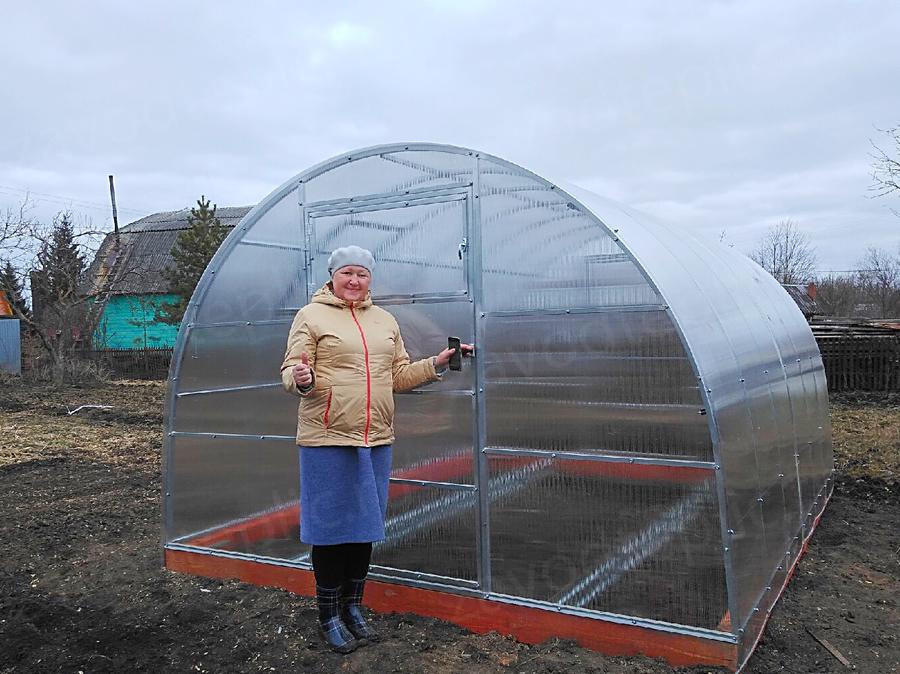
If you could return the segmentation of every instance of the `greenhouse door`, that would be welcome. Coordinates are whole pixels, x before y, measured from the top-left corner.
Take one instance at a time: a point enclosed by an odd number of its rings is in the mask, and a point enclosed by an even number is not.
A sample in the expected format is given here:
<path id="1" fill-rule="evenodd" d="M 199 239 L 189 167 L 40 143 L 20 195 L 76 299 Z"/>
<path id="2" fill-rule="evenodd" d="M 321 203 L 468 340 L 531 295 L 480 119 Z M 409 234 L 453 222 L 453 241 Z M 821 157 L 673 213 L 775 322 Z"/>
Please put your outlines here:
<path id="1" fill-rule="evenodd" d="M 463 184 L 437 189 L 362 196 L 302 205 L 307 247 L 308 292 L 310 296 L 328 278 L 327 261 L 332 249 L 354 243 L 373 251 L 376 261 L 372 284 L 373 302 L 396 316 L 408 354 L 414 360 L 436 354 L 447 345 L 447 336 L 459 337 L 463 342 L 474 342 L 474 312 L 469 249 L 472 196 L 471 185 Z M 386 540 L 374 546 L 373 573 L 389 577 L 466 587 L 477 587 L 480 520 L 474 468 L 476 379 L 473 361 L 467 359 L 461 372 L 448 373 L 442 381 L 396 396 L 392 475 L 386 525 Z"/>

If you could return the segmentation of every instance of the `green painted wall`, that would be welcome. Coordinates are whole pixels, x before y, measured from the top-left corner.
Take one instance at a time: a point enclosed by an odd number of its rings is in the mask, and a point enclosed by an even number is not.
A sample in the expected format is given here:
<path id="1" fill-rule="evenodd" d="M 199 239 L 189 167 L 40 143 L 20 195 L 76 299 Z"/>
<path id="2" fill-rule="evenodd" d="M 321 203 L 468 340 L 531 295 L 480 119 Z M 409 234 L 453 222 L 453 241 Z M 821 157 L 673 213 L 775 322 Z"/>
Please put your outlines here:
<path id="1" fill-rule="evenodd" d="M 94 348 L 140 349 L 145 348 L 174 348 L 178 327 L 162 323 L 156 319 L 155 311 L 162 303 L 175 301 L 177 296 L 168 294 L 148 294 L 146 295 L 112 295 L 107 302 L 93 338 Z"/>

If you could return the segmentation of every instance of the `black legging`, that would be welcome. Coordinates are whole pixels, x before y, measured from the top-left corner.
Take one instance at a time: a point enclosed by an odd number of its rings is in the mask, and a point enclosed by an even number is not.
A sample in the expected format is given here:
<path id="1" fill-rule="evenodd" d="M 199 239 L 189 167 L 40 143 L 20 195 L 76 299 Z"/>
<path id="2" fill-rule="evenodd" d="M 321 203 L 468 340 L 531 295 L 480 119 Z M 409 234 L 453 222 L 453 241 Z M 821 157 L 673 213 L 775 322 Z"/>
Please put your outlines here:
<path id="1" fill-rule="evenodd" d="M 372 549 L 372 543 L 347 543 L 334 545 L 313 545 L 311 552 L 312 563 L 317 586 L 328 588 L 334 588 L 342 585 L 343 581 L 352 579 L 357 580 L 365 578 L 369 567 Z"/>

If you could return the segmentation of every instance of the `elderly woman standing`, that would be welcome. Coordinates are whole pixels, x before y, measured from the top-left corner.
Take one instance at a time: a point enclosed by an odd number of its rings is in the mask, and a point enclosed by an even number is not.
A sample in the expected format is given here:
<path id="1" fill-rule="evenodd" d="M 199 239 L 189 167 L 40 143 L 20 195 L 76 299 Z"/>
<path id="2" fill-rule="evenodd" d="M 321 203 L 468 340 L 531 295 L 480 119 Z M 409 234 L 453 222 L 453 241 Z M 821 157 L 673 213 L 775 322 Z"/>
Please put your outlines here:
<path id="1" fill-rule="evenodd" d="M 300 455 L 300 535 L 303 542 L 311 544 L 320 626 L 330 648 L 345 654 L 378 637 L 359 610 L 374 541 L 383 540 L 393 437 L 394 394 L 440 379 L 454 351 L 446 348 L 435 356 L 411 363 L 395 319 L 390 313 L 372 304 L 369 288 L 375 264 L 372 253 L 355 245 L 335 249 L 328 261 L 331 280 L 315 293 L 310 302 L 297 313 L 291 328 L 281 372 L 284 389 L 300 396 L 297 437 Z M 463 355 L 472 353 L 471 345 L 462 344 Z"/>

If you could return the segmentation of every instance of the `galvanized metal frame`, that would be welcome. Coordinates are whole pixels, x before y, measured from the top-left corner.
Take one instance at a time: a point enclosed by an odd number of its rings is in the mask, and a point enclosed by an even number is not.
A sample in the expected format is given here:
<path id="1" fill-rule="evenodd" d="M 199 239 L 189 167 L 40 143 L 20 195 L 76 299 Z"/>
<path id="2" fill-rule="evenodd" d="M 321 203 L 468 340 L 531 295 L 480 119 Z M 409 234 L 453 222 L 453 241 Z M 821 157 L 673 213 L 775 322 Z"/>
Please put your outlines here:
<path id="1" fill-rule="evenodd" d="M 475 480 L 478 487 L 478 507 L 476 519 L 476 552 L 479 561 L 478 578 L 481 591 L 487 596 L 492 590 L 490 519 L 490 496 L 488 487 L 490 476 L 489 465 L 484 449 L 487 436 L 486 407 L 486 398 L 484 394 L 485 370 L 485 359 L 475 356 L 475 393 L 474 397 L 475 411 L 474 415 L 473 462 L 476 472 Z M 470 236 L 470 263 L 472 284 L 473 314 L 476 348 L 485 342 L 485 313 L 483 309 L 483 263 L 481 209 L 480 205 L 481 191 L 481 162 L 479 153 L 469 153 L 472 157 L 473 174 L 472 225 Z"/>
<path id="2" fill-rule="evenodd" d="M 686 459 L 673 458 L 662 455 L 658 456 L 644 455 L 635 456 L 622 453 L 605 452 L 598 449 L 596 453 L 565 451 L 556 451 L 508 448 L 493 446 L 487 446 L 482 449 L 484 454 L 502 456 L 527 456 L 542 458 L 574 460 L 592 462 L 615 463 L 622 463 L 638 465 L 665 466 L 717 470 L 719 465 L 714 462 Z"/>
<path id="3" fill-rule="evenodd" d="M 469 205 L 471 215 L 467 219 L 470 234 L 469 275 L 475 324 L 476 344 L 483 339 L 485 313 L 481 311 L 482 261 L 480 235 L 480 157 L 506 167 L 558 193 L 572 202 L 618 242 L 617 230 L 605 224 L 581 199 L 532 173 L 508 162 L 458 147 L 422 143 L 377 146 L 325 161 L 283 184 L 249 213 L 231 233 L 212 260 L 187 308 L 183 328 L 179 333 L 169 371 L 170 384 L 166 402 L 166 433 L 163 454 L 164 486 L 162 500 L 164 526 L 162 539 L 164 547 L 260 561 L 287 566 L 284 560 L 197 548 L 166 541 L 172 529 L 171 495 L 175 486 L 171 469 L 173 440 L 180 435 L 200 435 L 173 431 L 177 401 L 182 394 L 214 391 L 179 392 L 179 374 L 186 344 L 193 329 L 274 323 L 279 321 L 240 321 L 194 325 L 197 313 L 218 271 L 234 248 L 241 244 L 297 250 L 302 248 L 241 238 L 267 212 L 268 208 L 297 188 L 301 224 L 307 222 L 304 188 L 305 182 L 336 167 L 364 158 L 409 151 L 435 151 L 472 156 L 474 168 Z M 612 307 L 611 311 L 666 311 L 676 330 L 700 385 L 701 400 L 710 412 L 707 420 L 713 447 L 714 462 L 693 462 L 717 470 L 716 486 L 724 551 L 725 573 L 729 610 L 736 617 L 734 570 L 728 543 L 726 500 L 720 467 L 722 462 L 720 438 L 710 389 L 705 386 L 699 372 L 691 341 L 643 261 L 638 259 L 625 240 L 624 249 L 628 259 L 635 263 L 650 286 L 666 304 L 651 307 Z M 487 490 L 476 487 L 479 495 L 479 558 L 481 564 L 477 594 L 501 601 L 611 620 L 616 616 L 494 594 L 490 589 L 489 511 Z M 487 454 L 504 452 L 503 448 L 485 448 L 482 441 L 486 435 L 483 392 L 484 368 L 482 361 L 476 359 L 476 390 L 473 400 L 476 410 L 476 440 L 473 444 L 476 462 L 477 485 L 487 485 Z M 730 634 L 619 616 L 624 624 L 642 624 L 658 629 L 736 643 L 739 639 L 739 629 L 733 625 L 734 634 Z M 833 480 L 829 476 L 814 499 L 814 508 L 829 490 Z M 428 583 L 392 576 L 384 576 L 389 580 L 403 584 L 432 586 Z M 311 272 L 313 251 L 307 240 L 305 244 L 307 272 Z M 576 457 L 581 460 L 619 460 L 617 456 L 608 455 L 601 458 L 592 455 Z M 293 440 L 287 436 L 246 436 L 253 439 Z M 447 592 L 462 592 L 461 588 L 447 586 Z M 818 399 L 819 387 L 814 384 L 814 392 Z M 808 380 L 801 376 L 804 391 Z M 434 192 L 432 188 L 423 188 L 421 192 Z M 693 465 L 676 459 L 679 465 Z M 806 534 L 805 519 L 801 534 Z M 210 433 L 212 437 L 229 435 Z"/>

